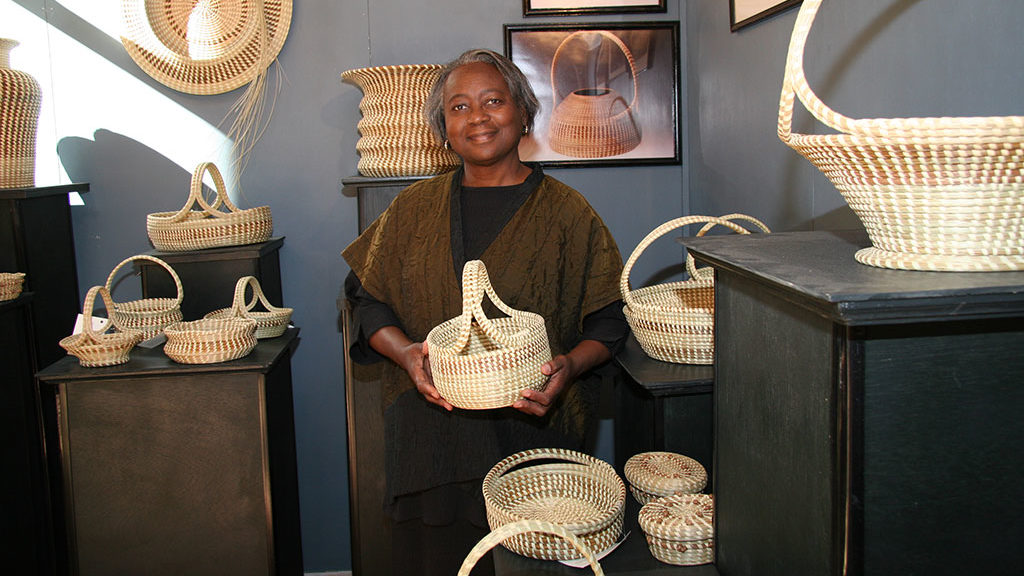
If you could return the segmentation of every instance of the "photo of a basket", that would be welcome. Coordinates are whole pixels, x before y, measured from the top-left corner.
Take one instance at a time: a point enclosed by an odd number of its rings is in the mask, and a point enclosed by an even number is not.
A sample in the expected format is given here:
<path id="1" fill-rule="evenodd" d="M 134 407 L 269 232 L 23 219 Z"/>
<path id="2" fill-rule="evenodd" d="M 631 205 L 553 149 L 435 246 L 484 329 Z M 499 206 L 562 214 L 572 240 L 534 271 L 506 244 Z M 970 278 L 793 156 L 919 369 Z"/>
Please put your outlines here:
<path id="1" fill-rule="evenodd" d="M 497 296 L 490 282 L 484 263 L 475 259 L 466 263 L 462 275 L 463 313 L 433 328 L 426 337 L 433 380 L 438 393 L 453 406 L 466 409 L 490 409 L 510 406 L 525 389 L 542 390 L 548 379 L 541 371 L 541 366 L 552 358 L 544 319 L 536 313 L 512 309 Z M 482 304 L 485 295 L 508 317 L 489 319 L 483 311 Z"/>
<path id="2" fill-rule="evenodd" d="M 643 506 L 638 515 L 639 524 L 647 539 L 650 551 L 655 558 L 667 564 L 688 566 L 706 564 L 714 561 L 714 528 L 713 523 L 714 505 L 712 496 L 704 494 L 680 494 L 657 499 Z"/>
<path id="3" fill-rule="evenodd" d="M 626 45 L 617 35 L 605 30 L 586 31 L 582 30 L 568 35 L 555 50 L 550 70 L 553 105 L 549 128 L 549 144 L 552 150 L 563 155 L 584 158 L 600 158 L 624 154 L 639 146 L 642 137 L 640 129 L 633 116 L 637 104 L 638 88 L 637 71 L 633 55 Z M 607 86 L 592 86 L 573 90 L 561 98 L 556 82 L 559 60 L 564 54 L 565 47 L 581 36 L 596 33 L 613 42 L 624 53 L 632 79 L 633 93 L 629 102 L 615 90 Z"/>
<path id="4" fill-rule="evenodd" d="M 493 531 L 505 525 L 525 520 L 545 521 L 558 525 L 575 535 L 591 551 L 603 551 L 617 541 L 622 534 L 625 506 L 625 485 L 610 464 L 582 453 L 561 449 L 535 449 L 513 454 L 495 465 L 484 478 L 482 486 L 489 526 Z M 562 539 L 539 533 L 511 535 L 502 544 L 512 552 L 528 557 L 546 560 L 569 560 L 581 558 L 583 554 L 571 544 Z"/>
<path id="5" fill-rule="evenodd" d="M 340 78 L 359 87 L 364 95 L 359 105 L 362 117 L 356 126 L 361 134 L 356 146 L 359 157 L 357 168 L 360 175 L 370 177 L 398 177 L 434 175 L 449 171 L 461 164 L 461 159 L 453 152 L 444 148 L 443 144 L 432 132 L 424 115 L 424 106 L 432 86 L 441 73 L 442 65 L 401 65 L 370 67 L 344 71 Z"/>
<path id="6" fill-rule="evenodd" d="M 706 487 L 708 478 L 705 468 L 697 461 L 685 455 L 664 451 L 638 453 L 628 459 L 623 470 L 632 495 L 642 505 L 658 498 L 678 494 L 691 494 L 700 493 Z"/>
<path id="7" fill-rule="evenodd" d="M 689 225 L 702 222 L 723 226 L 737 233 L 749 234 L 748 230 L 729 219 L 711 216 L 692 215 L 674 219 L 659 226 L 645 237 L 632 252 L 623 269 L 620 279 L 620 288 L 625 304 L 623 310 L 630 328 L 644 352 L 652 358 L 673 363 L 706 365 L 713 363 L 714 343 L 714 275 L 694 269 L 689 280 L 630 289 L 629 276 L 636 261 L 649 245 L 668 232 Z"/>
<path id="8" fill-rule="evenodd" d="M 239 318 L 252 320 L 256 322 L 256 330 L 255 335 L 257 339 L 275 338 L 282 335 L 286 330 L 293 312 L 292 308 L 272 306 L 264 294 L 257 278 L 253 276 L 244 276 L 237 280 L 231 307 L 213 311 L 204 316 L 209 319 Z M 246 295 L 249 288 L 253 290 L 252 300 L 247 300 Z M 265 310 L 254 310 L 258 301 Z"/>
<path id="9" fill-rule="evenodd" d="M 176 212 L 158 212 L 147 215 L 147 231 L 150 241 L 157 250 L 172 252 L 195 250 L 218 247 L 237 246 L 266 242 L 272 234 L 273 226 L 271 210 L 266 206 L 240 210 L 229 199 L 222 175 L 214 163 L 204 162 L 197 166 L 192 175 L 190 192 L 184 206 Z M 217 198 L 212 204 L 205 201 L 203 193 L 203 177 L 207 171 L 213 177 Z M 221 210 L 222 205 L 227 211 Z"/>
<path id="10" fill-rule="evenodd" d="M 175 362 L 186 364 L 207 364 L 224 362 L 241 358 L 251 353 L 258 343 L 255 336 L 256 322 L 252 320 L 237 318 L 228 319 L 205 319 L 171 324 L 164 329 L 167 339 L 164 348 L 164 353 Z"/>
<path id="11" fill-rule="evenodd" d="M 82 314 L 82 332 L 67 336 L 59 341 L 59 345 L 71 355 L 77 357 L 82 367 L 97 367 L 123 364 L 129 360 L 131 349 L 143 339 L 143 333 L 135 330 L 115 330 L 112 321 L 100 332 L 96 332 L 93 327 L 93 315 L 95 299 L 98 294 L 102 298 L 109 316 L 115 307 L 107 289 L 101 286 L 94 286 L 89 289 L 84 300 Z"/>
<path id="12" fill-rule="evenodd" d="M 851 119 L 833 111 L 812 92 L 804 75 L 803 62 L 806 40 L 822 0 L 804 0 L 796 21 L 789 48 L 779 108 L 778 133 L 780 139 L 816 166 L 834 185 L 863 224 L 872 244 L 856 253 L 856 261 L 872 266 L 908 270 L 983 272 L 990 271 L 1024 270 L 1024 120 L 1023 116 Z M 791 132 L 795 97 L 820 121 L 838 134 L 806 135 Z"/>
<path id="13" fill-rule="evenodd" d="M 13 273 L 0 273 L 0 301 L 12 300 L 18 297 L 22 292 L 26 275 L 20 272 Z"/>
<path id="14" fill-rule="evenodd" d="M 471 549 L 459 570 L 458 576 L 469 576 L 477 562 L 481 558 L 489 551 L 509 538 L 516 536 L 533 533 L 546 534 L 556 536 L 570 544 L 586 559 L 595 576 L 603 576 L 604 572 L 600 564 L 594 555 L 579 538 L 559 525 L 548 522 L 528 520 L 524 520 L 504 525 L 492 531 L 482 539 Z"/>
<path id="15" fill-rule="evenodd" d="M 145 339 L 151 338 L 162 331 L 169 324 L 181 321 L 183 317 L 180 306 L 183 299 L 183 289 L 179 276 L 167 262 L 152 256 L 140 254 L 125 259 L 110 272 L 104 287 L 112 294 L 114 281 L 121 268 L 137 260 L 151 261 L 161 266 L 172 276 L 176 289 L 175 298 L 157 297 L 150 297 L 122 303 L 114 302 L 112 309 L 108 309 L 109 318 L 116 327 L 123 331 L 134 330 L 142 332 Z"/>

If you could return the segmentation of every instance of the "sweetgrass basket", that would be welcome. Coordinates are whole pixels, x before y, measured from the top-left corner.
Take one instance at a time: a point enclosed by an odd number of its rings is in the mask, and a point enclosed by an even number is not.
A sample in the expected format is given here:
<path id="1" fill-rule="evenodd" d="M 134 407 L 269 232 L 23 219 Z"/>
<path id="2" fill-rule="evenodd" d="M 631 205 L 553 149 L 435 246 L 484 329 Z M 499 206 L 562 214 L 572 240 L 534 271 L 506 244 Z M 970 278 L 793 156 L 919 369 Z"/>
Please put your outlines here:
<path id="1" fill-rule="evenodd" d="M 802 67 L 806 40 L 822 0 L 803 0 L 790 42 L 779 108 L 778 133 L 780 139 L 810 161 L 829 178 L 864 225 L 872 245 L 855 253 L 856 260 L 870 266 L 912 270 L 949 271 L 987 271 L 1024 270 L 1024 116 L 852 119 L 837 113 L 824 104 L 808 86 Z M 805 135 L 791 132 L 795 97 L 820 121 L 838 133 Z"/>
<path id="2" fill-rule="evenodd" d="M 163 328 L 172 323 L 181 321 L 183 317 L 180 307 L 183 297 L 183 288 L 179 277 L 172 267 L 164 261 L 156 257 L 140 254 L 125 259 L 111 271 L 106 281 L 105 288 L 111 294 L 115 278 L 122 267 L 137 260 L 145 260 L 153 262 L 161 266 L 172 276 L 176 289 L 176 298 L 150 297 L 122 303 L 113 302 L 113 307 L 108 309 L 109 318 L 115 326 L 121 330 L 136 330 L 142 332 L 145 340 L 160 333 Z"/>
<path id="3" fill-rule="evenodd" d="M 623 470 L 634 498 L 642 505 L 659 498 L 676 494 L 690 494 L 699 493 L 706 487 L 708 478 L 705 468 L 697 461 L 684 455 L 665 451 L 656 451 L 637 454 L 628 459 Z"/>
<path id="4" fill-rule="evenodd" d="M 643 506 L 638 515 L 639 524 L 646 537 L 653 556 L 662 562 L 675 565 L 696 565 L 712 563 L 714 559 L 714 532 L 713 523 L 714 507 L 712 495 L 703 494 L 679 494 L 657 499 Z"/>
<path id="5" fill-rule="evenodd" d="M 0 273 L 0 301 L 12 300 L 18 297 L 21 293 L 23 289 L 26 273 L 16 272 L 14 273 Z"/>
<path id="6" fill-rule="evenodd" d="M 237 280 L 231 307 L 213 311 L 204 316 L 209 319 L 216 319 L 237 318 L 250 319 L 256 322 L 256 328 L 255 335 L 257 339 L 275 338 L 281 336 L 286 330 L 293 312 L 292 308 L 272 306 L 264 294 L 257 278 L 253 276 L 244 276 Z M 250 287 L 253 293 L 252 299 L 247 301 L 246 294 Z M 258 301 L 263 306 L 263 311 L 255 309 Z"/>
<path id="7" fill-rule="evenodd" d="M 93 315 L 95 298 L 98 294 L 102 298 L 109 316 L 114 307 L 109 291 L 100 285 L 89 288 L 84 301 L 82 315 L 82 332 L 67 336 L 59 341 L 59 345 L 71 355 L 77 357 L 82 367 L 96 367 L 118 365 L 128 361 L 131 349 L 143 339 L 143 333 L 135 330 L 112 330 L 114 324 L 109 322 L 103 331 L 97 333 L 93 328 Z"/>
<path id="8" fill-rule="evenodd" d="M 257 340 L 255 336 L 256 324 L 254 320 L 235 318 L 227 319 L 203 319 L 186 322 L 180 322 L 167 326 L 164 330 L 167 340 L 164 346 L 164 353 L 175 362 L 186 364 L 207 364 L 223 362 L 241 358 L 251 353 L 257 344 Z"/>
<path id="9" fill-rule="evenodd" d="M 541 365 L 552 359 L 544 319 L 538 314 L 513 309 L 500 300 L 491 285 L 483 262 L 475 260 L 466 263 L 462 278 L 463 310 L 461 315 L 444 322 L 431 330 L 425 340 L 428 346 L 433 382 L 440 395 L 454 406 L 466 409 L 490 409 L 510 406 L 525 389 L 542 390 L 548 378 L 541 373 Z M 488 318 L 482 308 L 484 294 L 508 317 L 493 319 Z"/>
<path id="10" fill-rule="evenodd" d="M 656 228 L 640 242 L 625 264 L 620 279 L 620 288 L 625 305 L 623 310 L 630 327 L 642 349 L 650 357 L 667 362 L 687 364 L 712 364 L 714 349 L 714 283 L 713 274 L 696 269 L 692 260 L 688 260 L 691 271 L 691 279 L 634 289 L 629 287 L 629 276 L 636 261 L 648 246 L 668 232 L 694 223 L 706 223 L 723 226 L 741 234 L 749 234 L 748 230 L 731 220 L 741 216 L 745 219 L 756 220 L 748 216 L 732 214 L 726 217 L 691 215 L 669 221 Z M 768 229 L 758 222 L 760 229 Z"/>
<path id="11" fill-rule="evenodd" d="M 217 247 L 236 246 L 266 242 L 272 234 L 273 224 L 271 211 L 268 205 L 249 209 L 239 209 L 229 199 L 221 173 L 214 163 L 205 162 L 199 164 L 193 172 L 189 196 L 184 206 L 176 212 L 161 212 L 149 214 L 146 222 L 149 239 L 157 250 L 172 252 L 195 250 Z M 215 187 L 216 199 L 211 205 L 203 198 L 203 177 L 207 171 L 211 174 Z M 221 205 L 228 210 L 221 210 Z"/>
<path id="12" fill-rule="evenodd" d="M 489 551 L 509 538 L 529 534 L 544 534 L 556 536 L 574 547 L 588 563 L 593 572 L 597 576 L 603 576 L 604 572 L 595 556 L 579 538 L 559 525 L 548 522 L 529 520 L 524 520 L 504 525 L 494 530 L 478 542 L 470 551 L 459 570 L 458 576 L 469 576 L 478 560 Z"/>
<path id="13" fill-rule="evenodd" d="M 484 478 L 482 486 L 489 526 L 494 530 L 511 523 L 527 520 L 550 522 L 560 526 L 578 537 L 589 550 L 601 551 L 615 543 L 622 534 L 625 505 L 625 485 L 609 464 L 585 454 L 565 449 L 536 449 L 513 454 L 495 465 Z M 546 534 L 533 533 L 514 535 L 504 540 L 503 545 L 513 552 L 528 557 L 547 560 L 569 560 L 583 557 L 580 551 L 565 541 Z"/>

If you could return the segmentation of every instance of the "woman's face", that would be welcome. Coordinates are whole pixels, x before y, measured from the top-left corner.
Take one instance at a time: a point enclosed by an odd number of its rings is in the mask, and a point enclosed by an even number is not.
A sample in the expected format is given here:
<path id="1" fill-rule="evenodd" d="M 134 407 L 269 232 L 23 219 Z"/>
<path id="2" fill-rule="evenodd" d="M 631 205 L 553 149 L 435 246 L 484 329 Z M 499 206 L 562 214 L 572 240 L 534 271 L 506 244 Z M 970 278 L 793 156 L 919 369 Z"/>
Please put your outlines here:
<path id="1" fill-rule="evenodd" d="M 467 165 L 489 166 L 513 158 L 518 162 L 518 145 L 524 125 L 519 107 L 513 100 L 504 78 L 493 65 L 483 62 L 474 62 L 460 67 L 451 72 L 444 85 L 443 102 L 447 137 L 453 150 L 460 155 Z"/>

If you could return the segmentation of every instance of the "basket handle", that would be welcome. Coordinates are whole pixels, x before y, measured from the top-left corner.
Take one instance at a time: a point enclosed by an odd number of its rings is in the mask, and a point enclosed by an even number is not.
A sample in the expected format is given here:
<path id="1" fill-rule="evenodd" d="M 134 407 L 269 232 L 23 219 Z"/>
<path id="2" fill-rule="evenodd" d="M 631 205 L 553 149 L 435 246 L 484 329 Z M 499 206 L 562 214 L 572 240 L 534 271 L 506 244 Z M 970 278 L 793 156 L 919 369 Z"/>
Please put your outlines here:
<path id="1" fill-rule="evenodd" d="M 108 292 L 111 292 L 113 281 L 118 271 L 127 264 L 136 260 L 148 260 L 160 265 L 169 272 L 175 284 L 177 292 L 176 303 L 179 307 L 183 299 L 183 288 L 180 279 L 172 267 L 167 263 L 161 259 L 149 255 L 139 254 L 127 258 L 117 265 L 110 273 L 104 286 Z"/>
<path id="2" fill-rule="evenodd" d="M 611 40 L 618 46 L 625 56 L 629 65 L 632 78 L 633 90 L 632 100 L 625 110 L 616 115 L 616 118 L 627 113 L 635 107 L 638 95 L 637 80 L 637 74 L 634 57 L 629 49 L 626 45 L 617 35 L 605 30 L 581 30 L 569 34 L 557 47 L 552 59 L 550 75 L 553 98 L 553 107 L 557 107 L 559 99 L 558 91 L 556 83 L 556 66 L 559 56 L 563 49 L 569 42 L 572 38 L 585 34 L 595 32 Z"/>
<path id="3" fill-rule="evenodd" d="M 770 229 L 761 221 L 751 216 L 739 213 L 728 214 L 720 217 L 723 219 L 732 221 L 739 220 L 751 223 L 765 233 L 770 233 Z M 696 263 L 692 256 L 688 252 L 686 260 L 686 264 L 687 270 L 691 277 L 698 278 L 705 276 L 700 270 L 710 270 L 710 268 L 705 268 L 698 270 L 696 267 Z M 714 222 L 708 222 L 696 233 L 696 237 L 702 237 L 718 224 Z M 744 233 L 750 234 L 746 230 Z"/>
<path id="4" fill-rule="evenodd" d="M 254 308 L 257 302 L 261 303 L 267 311 L 272 312 L 281 311 L 282 309 L 272 305 L 266 297 L 260 286 L 258 279 L 253 276 L 245 276 L 238 279 L 235 289 L 232 307 L 235 316 L 249 318 L 249 314 Z M 246 301 L 246 296 L 247 290 L 251 285 L 253 292 L 252 300 Z"/>
<path id="5" fill-rule="evenodd" d="M 518 318 L 529 314 L 514 309 L 505 304 L 496 294 L 491 283 L 484 263 L 479 260 L 467 261 L 464 267 L 462 280 L 463 292 L 463 311 L 460 317 L 460 331 L 454 345 L 456 351 L 463 351 L 468 346 L 474 318 L 486 335 L 503 346 L 509 348 L 522 347 L 528 342 L 529 331 L 524 329 L 512 334 L 505 334 L 497 329 L 483 311 L 482 302 L 485 295 L 503 312 L 511 317 Z"/>
<path id="6" fill-rule="evenodd" d="M 670 231 L 692 224 L 702 222 L 708 222 L 726 227 L 740 234 L 749 233 L 746 229 L 731 221 L 720 217 L 697 215 L 691 215 L 678 218 L 667 222 L 656 228 L 645 237 L 632 252 L 623 269 L 620 278 L 620 290 L 626 305 L 635 306 L 635 300 L 629 286 L 629 275 L 635 263 L 644 250 L 653 242 Z"/>
<path id="7" fill-rule="evenodd" d="M 471 550 L 465 559 L 459 571 L 457 576 L 469 576 L 477 561 L 493 548 L 507 539 L 518 535 L 530 533 L 543 533 L 557 536 L 573 545 L 587 561 L 596 576 L 603 576 L 604 572 L 595 556 L 583 542 L 575 535 L 561 526 L 548 522 L 536 520 L 523 520 L 503 525 L 494 530 L 478 542 Z"/>
<path id="8" fill-rule="evenodd" d="M 222 175 L 216 165 L 211 162 L 202 162 L 193 171 L 188 199 L 185 204 L 179 211 L 168 217 L 168 222 L 180 222 L 186 220 L 196 203 L 202 208 L 203 213 L 209 216 L 220 218 L 227 217 L 230 213 L 239 212 L 238 208 L 232 203 L 228 196 Z M 212 205 L 206 202 L 203 193 L 203 177 L 206 172 L 209 172 L 214 182 L 217 197 Z M 224 212 L 219 209 L 222 205 L 231 212 Z"/>
<path id="9" fill-rule="evenodd" d="M 82 333 L 94 342 L 98 341 L 97 336 L 106 332 L 106 328 L 103 332 L 97 333 L 92 326 L 94 302 L 98 293 L 103 301 L 109 318 L 114 306 L 109 290 L 102 286 L 92 286 L 87 293 L 83 305 L 82 315 L 83 319 L 82 326 Z M 113 324 L 108 323 L 108 328 Z"/>

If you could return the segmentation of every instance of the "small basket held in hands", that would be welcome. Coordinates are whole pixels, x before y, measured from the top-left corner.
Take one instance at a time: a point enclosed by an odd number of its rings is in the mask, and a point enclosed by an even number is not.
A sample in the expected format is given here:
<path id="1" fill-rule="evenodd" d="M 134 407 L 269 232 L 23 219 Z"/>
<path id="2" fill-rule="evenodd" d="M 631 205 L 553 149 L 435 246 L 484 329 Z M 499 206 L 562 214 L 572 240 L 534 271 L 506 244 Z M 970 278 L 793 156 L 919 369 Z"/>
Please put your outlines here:
<path id="1" fill-rule="evenodd" d="M 175 298 L 150 297 L 123 303 L 113 302 L 113 308 L 107 310 L 113 325 L 122 330 L 137 330 L 142 332 L 145 339 L 151 338 L 162 331 L 169 324 L 181 321 L 183 317 L 180 307 L 183 297 L 183 288 L 179 277 L 169 264 L 158 258 L 146 255 L 136 255 L 123 260 L 110 272 L 105 285 L 107 291 L 112 293 L 112 287 L 118 271 L 124 266 L 136 260 L 148 260 L 162 266 L 171 276 L 175 284 L 177 293 Z"/>
<path id="2" fill-rule="evenodd" d="M 95 299 L 98 293 L 104 302 L 109 317 L 115 306 L 107 289 L 101 286 L 94 286 L 88 290 L 83 306 L 82 317 L 82 332 L 62 338 L 58 344 L 71 355 L 77 357 L 82 367 L 96 367 L 118 365 L 128 361 L 130 350 L 143 339 L 143 333 L 135 330 L 121 330 L 109 331 L 114 327 L 111 321 L 102 332 L 96 332 L 93 328 L 93 311 Z"/>
<path id="3" fill-rule="evenodd" d="M 273 225 L 270 208 L 266 206 L 240 210 L 229 199 L 221 173 L 214 163 L 205 162 L 198 165 L 192 176 L 190 192 L 185 204 L 179 211 L 154 213 L 147 215 L 147 231 L 150 241 L 157 250 L 172 252 L 195 250 L 218 247 L 237 246 L 265 242 L 271 237 Z M 206 171 L 210 172 L 214 182 L 217 198 L 211 206 L 203 197 L 203 176 Z M 229 211 L 220 211 L 221 204 Z M 192 210 L 198 204 L 201 210 Z"/>
<path id="4" fill-rule="evenodd" d="M 520 397 L 523 389 L 543 390 L 548 377 L 541 373 L 541 366 L 552 358 L 543 318 L 537 314 L 512 309 L 499 299 L 491 285 L 483 262 L 475 260 L 466 263 L 463 272 L 463 313 L 437 326 L 428 333 L 426 340 L 434 385 L 442 397 L 454 406 L 466 409 L 489 409 L 509 406 Z M 484 294 L 508 317 L 488 319 L 481 308 Z"/>
<path id="5" fill-rule="evenodd" d="M 18 272 L 14 273 L 0 273 L 0 301 L 12 300 L 18 297 L 22 291 L 25 277 L 25 273 Z"/>
<path id="6" fill-rule="evenodd" d="M 251 353 L 257 344 L 257 340 L 255 336 L 256 324 L 254 320 L 235 318 L 227 319 L 203 319 L 186 322 L 180 322 L 167 326 L 164 331 L 167 337 L 167 341 L 164 346 L 164 353 L 175 362 L 186 364 L 207 364 L 224 362 L 241 358 Z"/>
<path id="7" fill-rule="evenodd" d="M 256 330 L 255 335 L 257 339 L 266 339 L 281 336 L 287 328 L 293 311 L 291 308 L 273 306 L 265 296 L 257 279 L 252 276 L 244 276 L 237 281 L 234 294 L 232 307 L 213 311 L 205 315 L 205 318 L 212 319 L 241 318 L 254 320 L 256 324 Z M 253 292 L 252 300 L 246 302 L 246 292 L 251 285 Z M 264 307 L 265 311 L 254 310 L 257 300 Z"/>

